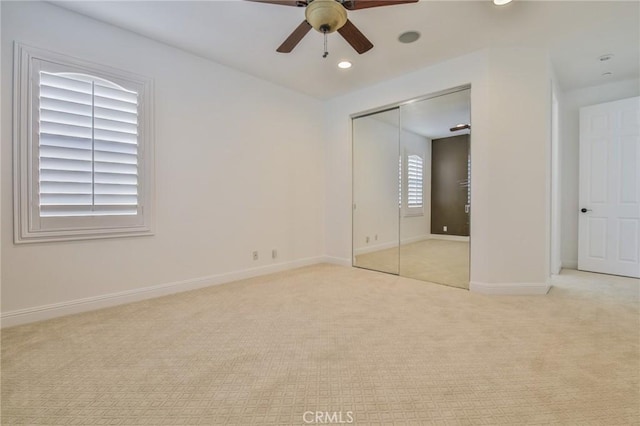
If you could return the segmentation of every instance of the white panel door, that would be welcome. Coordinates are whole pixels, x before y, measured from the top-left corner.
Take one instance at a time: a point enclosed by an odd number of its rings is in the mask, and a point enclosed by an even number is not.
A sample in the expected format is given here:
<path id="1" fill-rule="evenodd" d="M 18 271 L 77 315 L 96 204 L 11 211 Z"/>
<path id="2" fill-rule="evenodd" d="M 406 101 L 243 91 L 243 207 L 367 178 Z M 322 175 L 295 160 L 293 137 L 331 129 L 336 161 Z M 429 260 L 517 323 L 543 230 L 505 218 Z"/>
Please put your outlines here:
<path id="1" fill-rule="evenodd" d="M 588 271 L 635 277 L 640 277 L 640 98 L 636 97 L 582 108 L 580 112 L 580 161 L 579 250 L 578 269 Z"/>

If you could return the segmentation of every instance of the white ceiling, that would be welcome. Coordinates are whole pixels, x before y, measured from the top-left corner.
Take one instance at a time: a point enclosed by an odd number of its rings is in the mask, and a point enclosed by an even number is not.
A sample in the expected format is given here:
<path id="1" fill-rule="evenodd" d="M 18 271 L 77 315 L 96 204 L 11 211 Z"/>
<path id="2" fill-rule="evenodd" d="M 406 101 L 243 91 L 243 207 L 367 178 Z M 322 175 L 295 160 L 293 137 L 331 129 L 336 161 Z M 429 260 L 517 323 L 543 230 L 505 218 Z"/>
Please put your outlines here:
<path id="1" fill-rule="evenodd" d="M 422 0 L 418 3 L 351 11 L 348 18 L 376 45 L 371 51 L 359 56 L 337 33 L 329 35 L 329 58 L 322 59 L 323 45 L 322 34 L 311 31 L 290 54 L 281 54 L 274 51 L 304 18 L 304 9 L 238 0 L 219 1 L 54 1 L 57 5 L 135 32 L 275 83 L 321 99 L 326 99 L 436 63 L 487 47 L 512 46 L 541 47 L 549 49 L 562 87 L 566 90 L 617 80 L 636 78 L 640 75 L 640 1 L 532 1 L 516 0 L 507 6 L 497 7 L 489 0 L 461 1 L 438 1 Z M 423 36 L 414 44 L 402 44 L 397 41 L 398 35 L 407 30 L 418 30 Z M 346 58 L 355 64 L 348 70 L 338 70 L 336 63 Z M 605 63 L 597 60 L 604 53 L 613 53 L 615 58 Z M 608 70 L 614 74 L 605 78 L 600 75 Z"/>

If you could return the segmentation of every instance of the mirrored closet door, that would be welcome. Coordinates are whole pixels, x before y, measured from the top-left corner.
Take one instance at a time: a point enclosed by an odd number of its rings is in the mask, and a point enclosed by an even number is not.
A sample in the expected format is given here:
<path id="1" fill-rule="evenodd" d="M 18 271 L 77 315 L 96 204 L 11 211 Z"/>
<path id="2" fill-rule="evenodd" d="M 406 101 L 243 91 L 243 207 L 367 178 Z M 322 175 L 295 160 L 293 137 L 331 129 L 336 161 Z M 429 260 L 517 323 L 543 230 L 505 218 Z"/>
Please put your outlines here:
<path id="1" fill-rule="evenodd" d="M 399 107 L 353 119 L 353 266 L 399 275 L 399 187 L 400 183 L 399 170 Z"/>
<path id="2" fill-rule="evenodd" d="M 356 266 L 461 288 L 469 288 L 469 246 L 471 205 L 470 188 L 470 89 L 463 89 L 401 105 L 391 110 L 354 118 L 353 123 L 354 198 L 353 225 L 353 264 Z"/>

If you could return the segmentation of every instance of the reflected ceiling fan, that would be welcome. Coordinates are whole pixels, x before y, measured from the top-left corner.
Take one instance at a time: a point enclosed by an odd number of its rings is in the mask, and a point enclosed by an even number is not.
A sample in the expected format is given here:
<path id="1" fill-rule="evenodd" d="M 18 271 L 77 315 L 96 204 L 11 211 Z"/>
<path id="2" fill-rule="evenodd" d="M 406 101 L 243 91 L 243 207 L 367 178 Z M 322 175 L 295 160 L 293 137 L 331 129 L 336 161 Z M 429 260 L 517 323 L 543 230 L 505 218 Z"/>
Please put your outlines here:
<path id="1" fill-rule="evenodd" d="M 327 47 L 327 34 L 337 31 L 360 55 L 372 49 L 373 45 L 347 17 L 347 11 L 369 8 L 419 2 L 416 0 L 249 0 L 256 2 L 305 8 L 305 19 L 276 50 L 281 53 L 290 53 L 308 32 L 313 28 L 324 35 L 325 41 L 324 57 L 328 56 Z"/>

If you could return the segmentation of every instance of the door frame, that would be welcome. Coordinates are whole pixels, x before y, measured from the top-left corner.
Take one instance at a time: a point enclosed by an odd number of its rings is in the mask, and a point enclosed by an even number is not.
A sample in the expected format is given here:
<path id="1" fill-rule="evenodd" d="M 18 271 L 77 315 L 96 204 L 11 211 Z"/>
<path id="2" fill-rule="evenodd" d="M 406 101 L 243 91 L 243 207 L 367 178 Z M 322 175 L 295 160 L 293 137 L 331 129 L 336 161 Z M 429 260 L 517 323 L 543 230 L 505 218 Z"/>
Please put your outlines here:
<path id="1" fill-rule="evenodd" d="M 606 253 L 602 264 L 588 263 L 587 253 L 589 249 L 589 233 L 586 222 L 589 218 L 589 212 L 593 207 L 594 213 L 598 214 L 598 207 L 607 211 L 614 205 L 620 206 L 624 202 L 613 199 L 609 196 L 612 188 L 617 192 L 623 188 L 621 180 L 617 186 L 606 187 L 606 201 L 599 203 L 587 197 L 589 189 L 584 183 L 591 181 L 593 175 L 591 167 L 587 175 L 584 165 L 594 154 L 584 147 L 587 136 L 583 134 L 583 128 L 586 124 L 584 117 L 592 110 L 604 109 L 607 115 L 615 114 L 618 127 L 622 125 L 622 108 L 617 107 L 632 102 L 639 112 L 640 97 L 636 96 L 587 106 L 580 108 L 579 161 L 579 179 L 578 220 L 578 269 L 584 271 L 636 278 L 640 278 L 640 262 L 637 258 L 635 272 L 633 267 L 622 270 L 610 270 L 617 265 L 612 263 L 611 257 L 615 251 L 612 247 L 612 243 L 609 239 L 609 233 L 613 232 L 618 237 L 614 244 L 619 246 L 621 229 L 619 225 L 612 230 L 613 221 L 616 216 L 613 211 L 598 219 L 605 219 L 604 249 Z M 611 163 L 610 157 L 612 145 L 607 143 L 606 150 L 607 154 L 605 159 L 607 163 L 606 167 L 607 179 L 610 175 Z M 618 149 L 622 149 L 622 129 L 613 132 L 614 138 L 618 138 Z M 640 206 L 636 201 L 636 212 L 631 214 L 634 220 Z M 619 152 L 621 159 L 624 153 Z M 604 132 L 609 135 L 611 130 Z M 606 179 L 607 186 L 610 181 Z M 636 155 L 640 156 L 640 151 Z M 621 266 L 618 262 L 617 266 Z"/>

